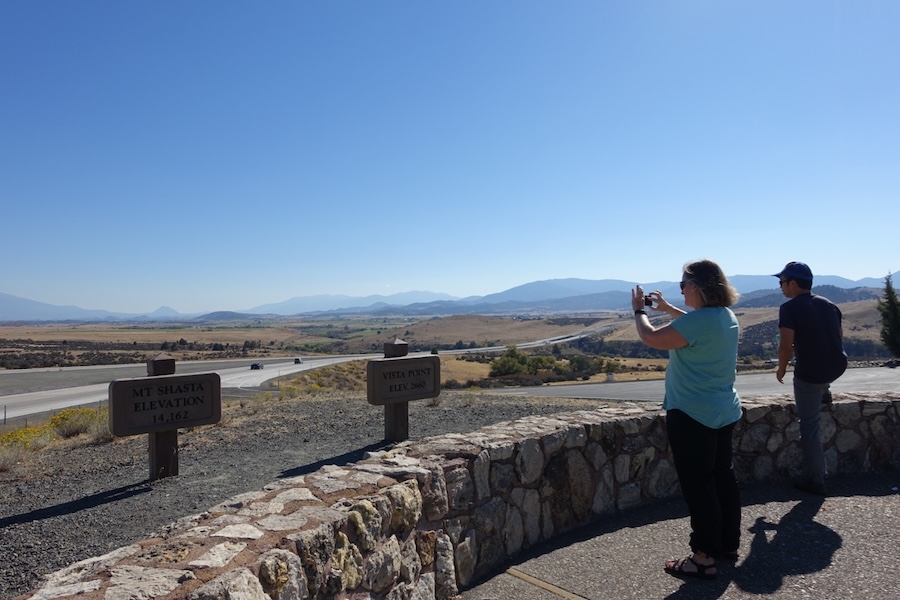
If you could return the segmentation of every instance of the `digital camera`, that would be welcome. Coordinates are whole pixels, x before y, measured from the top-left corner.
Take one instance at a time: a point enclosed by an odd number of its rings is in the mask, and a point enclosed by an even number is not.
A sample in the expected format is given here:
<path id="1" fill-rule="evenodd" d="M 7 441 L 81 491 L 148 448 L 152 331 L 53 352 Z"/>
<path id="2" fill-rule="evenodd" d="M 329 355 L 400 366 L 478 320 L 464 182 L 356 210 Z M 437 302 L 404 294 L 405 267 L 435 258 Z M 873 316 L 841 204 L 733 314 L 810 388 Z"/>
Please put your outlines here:
<path id="1" fill-rule="evenodd" d="M 652 306 L 653 302 L 653 299 L 649 296 L 644 296 L 644 305 L 650 307 L 648 306 Z"/>

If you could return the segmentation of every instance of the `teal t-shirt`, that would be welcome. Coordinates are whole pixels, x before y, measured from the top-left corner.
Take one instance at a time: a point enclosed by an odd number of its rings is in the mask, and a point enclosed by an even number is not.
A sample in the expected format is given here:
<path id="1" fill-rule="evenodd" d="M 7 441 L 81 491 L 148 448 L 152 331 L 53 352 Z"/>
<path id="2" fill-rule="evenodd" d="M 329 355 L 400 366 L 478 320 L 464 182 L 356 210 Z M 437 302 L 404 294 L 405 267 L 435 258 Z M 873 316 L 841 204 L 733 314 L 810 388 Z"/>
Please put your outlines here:
<path id="1" fill-rule="evenodd" d="M 690 312 L 674 320 L 671 324 L 688 342 L 687 346 L 669 351 L 669 363 L 666 371 L 664 409 L 678 409 L 707 427 L 717 429 L 736 421 L 741 417 L 740 398 L 734 387 L 736 368 L 739 327 L 737 319 L 731 310 L 725 307 L 705 307 Z"/>

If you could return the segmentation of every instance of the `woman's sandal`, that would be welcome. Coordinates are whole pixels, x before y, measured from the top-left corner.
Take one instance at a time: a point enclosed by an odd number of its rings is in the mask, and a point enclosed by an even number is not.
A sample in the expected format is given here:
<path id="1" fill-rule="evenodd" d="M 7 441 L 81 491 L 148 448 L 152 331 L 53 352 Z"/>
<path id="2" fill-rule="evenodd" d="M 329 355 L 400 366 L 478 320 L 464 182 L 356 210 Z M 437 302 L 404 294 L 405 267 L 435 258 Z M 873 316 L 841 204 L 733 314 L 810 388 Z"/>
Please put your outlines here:
<path id="1" fill-rule="evenodd" d="M 677 577 L 688 577 L 709 580 L 716 578 L 717 572 L 715 564 L 709 565 L 703 565 L 696 562 L 691 554 L 681 559 L 671 559 L 666 561 L 664 569 L 668 573 Z M 684 567 L 689 561 L 696 570 L 685 570 Z"/>

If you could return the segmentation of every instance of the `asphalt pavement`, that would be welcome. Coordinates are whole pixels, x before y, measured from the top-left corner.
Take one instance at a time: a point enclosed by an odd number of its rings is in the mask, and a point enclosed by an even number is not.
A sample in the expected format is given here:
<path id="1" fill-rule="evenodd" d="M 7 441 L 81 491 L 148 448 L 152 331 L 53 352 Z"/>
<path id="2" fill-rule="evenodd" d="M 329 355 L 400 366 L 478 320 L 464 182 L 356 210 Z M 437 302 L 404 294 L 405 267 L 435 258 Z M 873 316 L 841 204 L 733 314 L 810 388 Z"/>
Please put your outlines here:
<path id="1" fill-rule="evenodd" d="M 0 372 L 0 404 L 3 420 L 22 418 L 78 406 L 102 406 L 109 398 L 109 383 L 114 380 L 147 377 L 147 366 L 142 364 L 28 369 Z M 186 375 L 213 371 L 220 374 L 222 389 L 233 395 L 255 394 L 266 381 L 285 375 L 354 359 L 360 355 L 348 355 L 335 357 L 309 357 L 301 363 L 296 363 L 290 358 L 216 361 L 191 361 L 178 363 L 176 375 Z M 249 365 L 258 362 L 266 367 L 252 370 Z"/>
<path id="2" fill-rule="evenodd" d="M 557 385 L 547 385 L 539 387 L 499 389 L 490 389 L 491 393 L 522 394 L 530 396 L 661 402 L 664 394 L 664 379 L 642 381 L 588 383 Z M 900 391 L 900 368 L 877 367 L 850 368 L 831 386 L 834 393 L 849 392 Z M 737 375 L 735 386 L 742 397 L 793 393 L 792 384 L 793 373 L 789 371 L 784 379 L 784 384 L 779 383 L 773 372 Z"/>
<path id="3" fill-rule="evenodd" d="M 718 576 L 711 581 L 675 578 L 663 570 L 664 560 L 688 554 L 689 519 L 681 497 L 656 502 L 604 518 L 525 553 L 486 580 L 461 593 L 461 600 L 492 600 L 625 599 L 682 598 L 688 600 L 768 598 L 803 599 L 900 598 L 900 519 L 900 474 L 893 472 L 843 477 L 829 480 L 829 497 L 822 498 L 794 490 L 788 483 L 756 484 L 742 489 L 744 534 L 737 563 L 718 562 Z"/>

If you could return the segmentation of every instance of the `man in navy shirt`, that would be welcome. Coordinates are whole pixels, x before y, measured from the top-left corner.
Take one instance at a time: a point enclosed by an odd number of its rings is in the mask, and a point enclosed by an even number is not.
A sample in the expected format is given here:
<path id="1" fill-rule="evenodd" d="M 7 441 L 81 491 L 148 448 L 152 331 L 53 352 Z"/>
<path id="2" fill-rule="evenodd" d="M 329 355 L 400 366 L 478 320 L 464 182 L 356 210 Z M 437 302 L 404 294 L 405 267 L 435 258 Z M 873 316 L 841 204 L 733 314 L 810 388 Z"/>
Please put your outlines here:
<path id="1" fill-rule="evenodd" d="M 819 432 L 820 414 L 823 395 L 830 397 L 829 385 L 843 374 L 847 366 L 847 357 L 842 344 L 842 314 L 838 307 L 826 298 L 811 293 L 813 275 L 806 263 L 790 262 L 777 275 L 781 291 L 789 300 L 780 306 L 779 323 L 780 339 L 776 377 L 781 384 L 792 354 L 795 359 L 793 383 L 794 395 L 800 422 L 801 444 L 807 477 L 796 484 L 797 489 L 822 496 L 826 495 L 825 481 L 826 465 Z"/>

